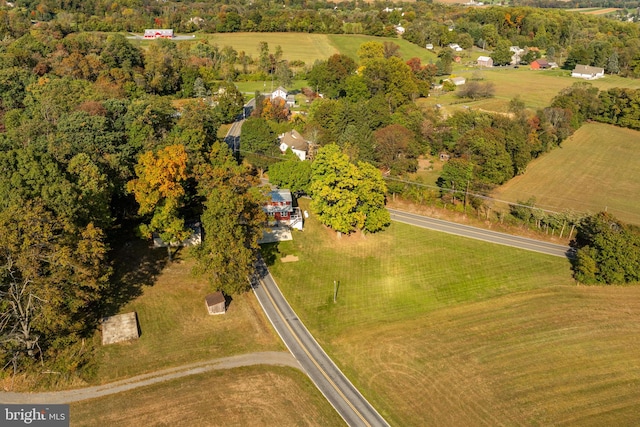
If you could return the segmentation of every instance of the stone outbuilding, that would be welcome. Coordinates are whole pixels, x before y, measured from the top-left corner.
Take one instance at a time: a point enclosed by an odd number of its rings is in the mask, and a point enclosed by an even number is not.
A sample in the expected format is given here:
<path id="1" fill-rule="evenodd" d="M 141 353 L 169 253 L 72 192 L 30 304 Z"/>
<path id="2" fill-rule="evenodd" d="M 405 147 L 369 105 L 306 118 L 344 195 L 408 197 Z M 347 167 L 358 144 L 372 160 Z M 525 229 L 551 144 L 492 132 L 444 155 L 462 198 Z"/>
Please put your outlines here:
<path id="1" fill-rule="evenodd" d="M 224 296 L 221 291 L 217 291 L 217 292 L 209 294 L 205 297 L 206 306 L 208 311 L 209 315 L 225 314 L 226 310 L 226 301 Z"/>
<path id="2" fill-rule="evenodd" d="M 101 321 L 102 331 L 102 344 L 105 345 L 121 342 L 130 341 L 139 338 L 139 330 L 136 312 L 132 312 L 128 313 L 122 314 L 103 318 Z"/>

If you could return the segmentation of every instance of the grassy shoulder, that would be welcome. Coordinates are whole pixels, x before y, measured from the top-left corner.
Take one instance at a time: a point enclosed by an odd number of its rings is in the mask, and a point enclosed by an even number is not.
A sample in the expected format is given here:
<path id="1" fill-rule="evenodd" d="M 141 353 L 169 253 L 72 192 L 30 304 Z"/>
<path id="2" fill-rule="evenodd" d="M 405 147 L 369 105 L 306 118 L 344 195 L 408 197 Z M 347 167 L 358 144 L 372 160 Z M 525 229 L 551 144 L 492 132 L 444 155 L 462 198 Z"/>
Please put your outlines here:
<path id="1" fill-rule="evenodd" d="M 187 377 L 102 398 L 71 404 L 70 411 L 71 426 L 109 425 L 114 426 L 149 425 L 192 426 L 237 425 L 342 425 L 341 418 L 306 376 L 302 372 L 292 368 L 256 366 L 219 371 Z"/>
<path id="2" fill-rule="evenodd" d="M 616 421 L 630 422 L 640 409 L 640 355 L 633 351 L 640 336 L 640 288 L 591 288 L 574 286 L 568 260 L 475 241 L 395 223 L 385 232 L 374 235 L 344 237 L 340 239 L 310 218 L 303 233 L 295 233 L 294 240 L 271 247 L 272 271 L 281 289 L 310 330 L 388 421 L 396 425 L 560 424 L 595 420 L 594 424 Z M 279 260 L 288 254 L 297 255 L 299 262 L 284 263 Z M 339 284 L 337 302 L 333 303 L 334 279 Z"/>

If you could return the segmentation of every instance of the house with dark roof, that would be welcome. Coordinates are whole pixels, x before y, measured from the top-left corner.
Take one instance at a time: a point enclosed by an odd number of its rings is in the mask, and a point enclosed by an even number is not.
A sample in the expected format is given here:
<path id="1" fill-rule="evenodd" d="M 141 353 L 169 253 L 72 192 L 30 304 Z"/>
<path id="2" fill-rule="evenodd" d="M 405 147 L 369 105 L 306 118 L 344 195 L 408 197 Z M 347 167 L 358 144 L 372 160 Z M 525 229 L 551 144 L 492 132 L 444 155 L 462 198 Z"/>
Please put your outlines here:
<path id="1" fill-rule="evenodd" d="M 590 80 L 596 79 L 604 77 L 604 70 L 603 68 L 577 64 L 571 74 L 572 77 L 581 78 L 585 79 Z"/>
<path id="2" fill-rule="evenodd" d="M 226 300 L 222 292 L 218 291 L 217 292 L 206 295 L 205 302 L 207 310 L 210 315 L 225 314 L 226 310 Z"/>

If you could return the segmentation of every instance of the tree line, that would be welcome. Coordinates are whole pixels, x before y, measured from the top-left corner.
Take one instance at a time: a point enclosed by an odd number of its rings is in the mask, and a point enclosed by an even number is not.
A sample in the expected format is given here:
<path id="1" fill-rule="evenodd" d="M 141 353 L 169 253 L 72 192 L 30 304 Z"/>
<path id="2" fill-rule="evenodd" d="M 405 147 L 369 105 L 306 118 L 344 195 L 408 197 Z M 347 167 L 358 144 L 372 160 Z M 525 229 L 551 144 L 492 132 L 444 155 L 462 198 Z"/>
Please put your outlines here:
<path id="1" fill-rule="evenodd" d="M 351 1 L 338 3 L 323 1 L 291 1 L 284 5 L 261 0 L 252 2 L 232 1 L 224 4 L 196 1 L 172 2 L 158 2 L 147 0 L 106 2 L 102 0 L 88 1 L 55 1 L 37 2 L 18 0 L 13 8 L 7 7 L 0 11 L 0 33 L 4 40 L 19 38 L 30 31 L 33 22 L 39 22 L 38 27 L 51 33 L 58 39 L 75 32 L 90 31 L 142 32 L 146 28 L 172 28 L 179 32 L 294 32 L 336 34 L 362 34 L 397 38 L 396 26 L 402 26 L 405 30 L 403 38 L 420 46 L 432 45 L 442 47 L 455 42 L 465 49 L 475 46 L 492 51 L 502 52 L 505 46 L 536 47 L 545 52 L 548 58 L 562 62 L 566 59 L 566 67 L 572 67 L 577 63 L 602 67 L 610 73 L 638 77 L 640 72 L 637 66 L 640 55 L 640 40 L 637 26 L 632 22 L 623 22 L 609 18 L 569 12 L 555 8 L 540 8 L 524 6 L 510 7 L 469 8 L 428 2 L 398 3 L 391 9 L 379 4 Z"/>
<path id="2" fill-rule="evenodd" d="M 100 318 L 118 311 L 124 284 L 114 278 L 114 254 L 137 234 L 145 239 L 155 235 L 168 244 L 169 254 L 191 231 L 188 220 L 200 221 L 207 237 L 196 253 L 198 272 L 207 276 L 212 288 L 235 294 L 246 289 L 251 276 L 265 217 L 261 207 L 265 196 L 256 188 L 257 178 L 250 167 L 240 164 L 217 135 L 220 125 L 234 120 L 242 111 L 244 99 L 233 84 L 213 79 L 210 67 L 215 59 L 202 45 L 185 54 L 172 42 L 159 42 L 144 53 L 120 35 L 73 34 L 62 39 L 50 39 L 47 33 L 36 30 L 5 44 L 0 54 L 0 114 L 2 126 L 0 136 L 0 357 L 3 370 L 21 372 L 52 370 L 66 376 L 89 374 L 93 353 L 90 339 Z M 196 93 L 198 79 L 205 81 L 206 94 Z M 171 97 L 182 97 L 179 107 Z"/>

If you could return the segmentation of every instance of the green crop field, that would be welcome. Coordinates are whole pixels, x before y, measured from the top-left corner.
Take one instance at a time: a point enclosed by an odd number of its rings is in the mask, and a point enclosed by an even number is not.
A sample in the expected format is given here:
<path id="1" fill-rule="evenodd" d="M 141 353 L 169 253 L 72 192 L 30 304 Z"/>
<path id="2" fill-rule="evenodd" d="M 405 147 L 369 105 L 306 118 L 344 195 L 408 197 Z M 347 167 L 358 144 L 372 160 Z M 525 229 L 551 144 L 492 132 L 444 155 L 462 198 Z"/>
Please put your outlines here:
<path id="1" fill-rule="evenodd" d="M 498 199 L 514 202 L 519 200 L 523 201 L 535 196 L 537 206 L 556 211 L 571 209 L 576 211 L 593 213 L 604 210 L 608 210 L 621 220 L 640 225 L 640 196 L 640 159 L 637 154 L 640 132 L 603 124 L 588 123 L 583 126 L 559 148 L 551 151 L 529 165 L 525 174 L 514 178 L 496 190 L 493 195 Z"/>
<path id="2" fill-rule="evenodd" d="M 640 288 L 578 287 L 573 283 L 568 260 L 452 236 L 395 223 L 384 233 L 339 238 L 311 218 L 307 221 L 304 233 L 294 233 L 294 240 L 265 248 L 265 256 L 279 285 L 303 322 L 356 384 L 392 425 L 496 425 L 586 423 L 594 425 L 615 421 L 626 425 L 633 421 L 640 410 L 640 354 L 635 350 L 640 336 Z M 279 260 L 286 255 L 296 255 L 300 261 L 285 264 Z M 334 283 L 338 285 L 337 301 L 333 303 Z"/>

